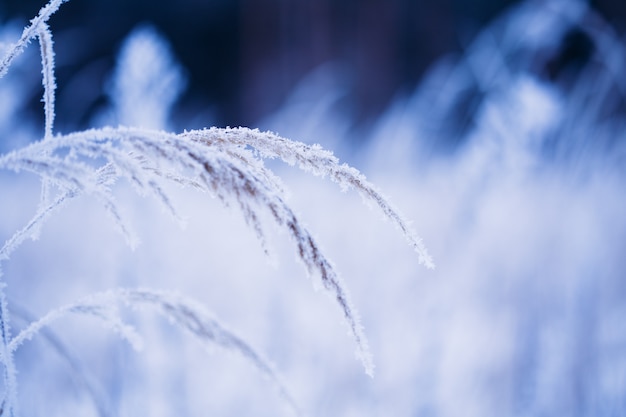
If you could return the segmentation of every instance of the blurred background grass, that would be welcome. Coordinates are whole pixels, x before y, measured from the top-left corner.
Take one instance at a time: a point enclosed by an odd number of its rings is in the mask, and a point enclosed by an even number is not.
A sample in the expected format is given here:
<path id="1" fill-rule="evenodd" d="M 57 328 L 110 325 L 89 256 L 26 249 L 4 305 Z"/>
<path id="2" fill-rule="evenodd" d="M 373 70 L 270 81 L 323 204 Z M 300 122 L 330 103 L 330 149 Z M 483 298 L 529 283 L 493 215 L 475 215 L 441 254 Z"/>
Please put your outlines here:
<path id="1" fill-rule="evenodd" d="M 187 71 L 189 85 L 177 109 L 180 126 L 189 128 L 209 125 L 254 126 L 281 107 L 300 81 L 319 66 L 331 63 L 341 76 L 345 92 L 340 106 L 355 128 L 367 128 L 392 102 L 398 95 L 410 93 L 418 84 L 429 67 L 446 54 L 463 52 L 474 37 L 497 16 L 516 2 L 511 0 L 488 1 L 482 0 L 390 0 L 340 0 L 212 0 L 151 1 L 143 0 L 77 1 L 63 5 L 63 11 L 52 18 L 51 25 L 55 34 L 59 85 L 57 127 L 64 131 L 85 127 L 106 101 L 101 88 L 112 70 L 117 52 L 124 38 L 139 24 L 151 23 L 171 42 L 174 53 Z M 5 0 L 0 3 L 0 23 L 15 20 L 22 26 L 44 3 L 39 0 Z M 626 3 L 618 0 L 595 0 L 589 4 L 622 35 L 626 27 Z M 573 55 L 584 53 L 584 45 L 575 40 L 567 53 Z M 33 95 L 30 105 L 37 106 L 40 98 Z"/>
<path id="2" fill-rule="evenodd" d="M 626 237 L 624 162 L 626 158 L 624 2 L 558 1 L 525 1 L 513 10 L 492 2 L 187 1 L 173 2 L 71 0 L 51 20 L 58 60 L 58 130 L 64 132 L 96 124 L 103 111 L 125 102 L 110 98 L 121 45 L 142 37 L 137 25 L 151 22 L 163 36 L 147 36 L 157 51 L 169 42 L 187 77 L 187 89 L 173 108 L 172 129 L 231 124 L 272 129 L 291 139 L 321 143 L 361 169 L 412 219 L 438 264 L 436 271 L 425 271 L 400 236 L 351 194 L 340 194 L 333 185 L 269 163 L 292 191 L 291 201 L 345 277 L 364 322 L 378 369 L 374 381 L 364 375 L 329 300 L 313 292 L 283 235 L 272 236 L 280 265 L 269 267 L 255 238 L 238 216 L 187 190 L 174 192 L 190 227 L 182 231 L 148 200 L 138 198 L 122 183 L 115 193 L 144 243 L 133 253 L 115 233 L 96 200 L 83 199 L 46 223 L 40 241 L 25 243 L 4 267 L 10 300 L 37 315 L 91 292 L 122 285 L 168 288 L 194 295 L 273 360 L 302 407 L 312 415 L 369 416 L 623 416 L 626 367 L 624 256 Z M 206 356 L 160 321 L 145 327 L 148 351 L 137 354 L 89 321 L 53 328 L 100 383 L 111 408 L 126 416 L 149 410 L 151 415 L 278 415 L 280 402 L 247 367 L 219 354 Z M 44 340 L 36 340 L 18 355 L 25 408 L 46 415 L 66 415 L 84 402 L 85 415 L 97 415 L 80 386 L 72 390 L 66 366 Z M 42 137 L 41 73 L 34 44 L 0 84 L 0 147 L 7 151 Z M 21 227 L 36 207 L 41 184 L 24 174 L 2 173 L 3 199 L 21 204 L 0 204 L 0 229 L 5 237 Z M 4 42 L 13 41 L 41 3 L 4 1 Z M 158 59 L 133 54 L 151 76 L 160 76 Z M 163 102 L 150 93 L 132 104 L 140 114 L 149 100 Z M 38 403 L 27 401 L 34 391 L 50 400 Z M 42 391 L 40 380 L 59 380 Z M 129 74 L 139 87 L 146 76 Z"/>

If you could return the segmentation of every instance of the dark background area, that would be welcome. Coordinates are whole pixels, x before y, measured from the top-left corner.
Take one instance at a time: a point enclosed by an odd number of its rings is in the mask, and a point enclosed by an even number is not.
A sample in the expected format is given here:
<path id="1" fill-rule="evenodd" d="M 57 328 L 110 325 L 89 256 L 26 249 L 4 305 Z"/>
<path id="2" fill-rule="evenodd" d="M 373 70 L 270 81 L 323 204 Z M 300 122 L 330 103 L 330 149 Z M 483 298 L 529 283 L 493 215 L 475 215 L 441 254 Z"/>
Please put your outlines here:
<path id="1" fill-rule="evenodd" d="M 127 34 L 140 23 L 151 23 L 169 39 L 176 56 L 187 70 L 188 88 L 180 104 L 182 112 L 210 106 L 213 110 L 211 123 L 221 126 L 251 125 L 278 108 L 291 90 L 306 74 L 325 63 L 331 62 L 340 67 L 348 82 L 347 112 L 355 123 L 365 123 L 381 112 L 398 93 L 413 90 L 426 70 L 436 59 L 450 52 L 461 52 L 479 30 L 515 2 L 511 0 L 492 1 L 480 0 L 190 0 L 169 1 L 126 0 L 71 0 L 49 21 L 55 37 L 59 91 L 57 125 L 59 129 L 85 127 L 94 111 L 106 98 L 102 93 L 104 84 L 113 67 L 116 53 Z M 1 0 L 0 16 L 4 22 L 16 19 L 24 24 L 38 12 L 44 0 Z M 591 5 L 621 34 L 626 32 L 626 0 L 596 0 Z"/>

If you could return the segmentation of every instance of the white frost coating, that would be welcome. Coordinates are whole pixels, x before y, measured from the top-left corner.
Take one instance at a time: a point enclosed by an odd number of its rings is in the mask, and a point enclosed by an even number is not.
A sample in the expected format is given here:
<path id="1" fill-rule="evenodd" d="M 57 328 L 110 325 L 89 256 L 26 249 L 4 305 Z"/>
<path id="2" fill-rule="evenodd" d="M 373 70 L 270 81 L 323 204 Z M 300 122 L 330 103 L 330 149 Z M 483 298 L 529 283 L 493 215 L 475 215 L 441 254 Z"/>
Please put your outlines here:
<path id="1" fill-rule="evenodd" d="M 335 298 L 350 329 L 357 346 L 358 355 L 369 375 L 374 373 L 367 342 L 357 315 L 343 283 L 330 262 L 322 253 L 313 237 L 285 202 L 280 189 L 275 187 L 275 182 L 266 181 L 267 174 L 260 164 L 247 164 L 246 160 L 225 152 L 205 142 L 191 140 L 186 136 L 142 129 L 122 128 L 104 128 L 57 136 L 46 139 L 0 157 L 0 169 L 26 170 L 38 174 L 45 180 L 52 180 L 63 189 L 73 190 L 77 194 L 93 194 L 100 199 L 121 230 L 128 235 L 127 229 L 111 196 L 107 181 L 98 180 L 98 170 L 82 161 L 86 158 L 104 158 L 118 176 L 127 178 L 140 193 L 152 194 L 167 208 L 173 211 L 172 205 L 160 186 L 160 182 L 172 176 L 155 174 L 162 166 L 179 173 L 175 183 L 191 183 L 219 198 L 225 205 L 235 201 L 246 220 L 263 243 L 265 238 L 260 221 L 259 208 L 266 209 L 280 228 L 286 229 L 297 247 L 299 256 L 310 274 L 319 278 L 322 285 Z M 68 150 L 70 154 L 62 158 L 56 154 Z M 132 157 L 138 154 L 143 158 Z"/>
<path id="2" fill-rule="evenodd" d="M 18 231 L 9 239 L 8 239 L 0 250 L 0 261 L 8 260 L 12 252 L 16 249 L 27 239 L 38 235 L 39 230 L 41 226 L 50 215 L 57 210 L 68 200 L 74 196 L 73 193 L 68 191 L 57 198 L 57 199 L 47 206 L 39 209 L 33 218 L 23 228 Z"/>
<path id="3" fill-rule="evenodd" d="M 8 353 L 12 354 L 26 341 L 31 339 L 53 322 L 71 314 L 76 314 L 96 317 L 130 343 L 135 349 L 140 350 L 144 341 L 134 328 L 124 323 L 119 315 L 119 305 L 123 304 L 134 308 L 146 305 L 156 308 L 159 312 L 187 331 L 201 343 L 216 345 L 230 352 L 237 353 L 253 365 L 258 371 L 272 382 L 280 395 L 289 405 L 294 415 L 300 415 L 297 405 L 271 364 L 246 342 L 219 322 L 201 305 L 193 300 L 172 293 L 141 288 L 143 289 L 119 289 L 91 295 L 83 299 L 54 310 L 32 323 L 11 340 Z"/>
<path id="4" fill-rule="evenodd" d="M 52 35 L 47 24 L 42 22 L 38 35 L 40 46 L 42 65 L 42 81 L 44 89 L 44 94 L 43 98 L 45 118 L 45 137 L 51 137 L 53 133 L 53 128 L 55 116 L 55 94 L 56 86 L 54 70 L 54 55 Z"/>
<path id="5" fill-rule="evenodd" d="M 328 177 L 340 185 L 343 190 L 354 189 L 367 201 L 373 201 L 383 211 L 384 215 L 398 227 L 419 256 L 420 263 L 433 270 L 435 265 L 422 240 L 412 229 L 409 223 L 404 217 L 375 186 L 367 181 L 366 177 L 356 169 L 346 164 L 340 164 L 339 160 L 332 153 L 318 145 L 309 145 L 281 137 L 271 132 L 261 132 L 257 129 L 241 128 L 230 129 L 212 128 L 188 132 L 184 135 L 196 140 L 202 141 L 220 146 L 236 145 L 253 147 L 263 158 L 279 158 L 291 166 L 296 165 L 300 168 L 317 176 Z"/>
<path id="6" fill-rule="evenodd" d="M 0 359 L 3 363 L 4 367 L 4 383 L 5 389 L 3 401 L 3 409 L 5 406 L 11 417 L 19 415 L 17 400 L 17 395 L 18 391 L 17 384 L 17 371 L 12 351 L 10 348 L 11 331 L 9 317 L 9 311 L 6 298 L 5 284 L 0 282 L 0 336 L 2 343 L 0 347 Z"/>
<path id="7" fill-rule="evenodd" d="M 147 289 L 122 289 L 112 293 L 115 297 L 134 307 L 145 305 L 156 307 L 160 312 L 179 326 L 187 331 L 202 344 L 214 344 L 228 351 L 238 354 L 248 361 L 264 376 L 272 383 L 281 397 L 289 406 L 294 415 L 301 415 L 296 403 L 272 365 L 244 340 L 222 324 L 199 303 L 191 299 L 172 293 Z"/>
<path id="8" fill-rule="evenodd" d="M 259 161 L 243 149 L 225 151 L 224 147 L 251 145 L 266 157 L 279 157 L 317 175 L 328 175 L 343 187 L 356 189 L 363 197 L 374 201 L 381 209 L 401 230 L 418 253 L 423 264 L 431 269 L 434 265 L 420 238 L 415 235 L 404 219 L 387 201 L 357 170 L 344 164 L 340 165 L 332 154 L 318 146 L 310 146 L 271 134 L 249 129 L 212 129 L 188 132 L 178 135 L 153 130 L 129 128 L 105 128 L 84 131 L 47 139 L 0 157 L 0 168 L 32 171 L 63 188 L 78 193 L 94 194 L 100 199 L 120 230 L 132 241 L 132 236 L 120 215 L 106 181 L 98 181 L 97 170 L 83 162 L 83 158 L 105 158 L 116 174 L 129 180 L 141 194 L 152 194 L 176 217 L 176 210 L 160 185 L 163 180 L 174 180 L 177 184 L 193 185 L 217 197 L 225 204 L 235 201 L 247 222 L 264 244 L 265 238 L 258 211 L 260 207 L 269 211 L 277 224 L 288 231 L 297 247 L 299 256 L 310 274 L 319 278 L 323 287 L 332 294 L 339 306 L 357 344 L 357 354 L 369 375 L 373 374 L 373 366 L 367 342 L 344 284 L 309 232 L 301 223 L 282 197 L 282 189 Z M 56 155 L 60 151 L 69 149 L 69 156 L 62 158 Z"/>
<path id="9" fill-rule="evenodd" d="M 196 188 L 218 198 L 225 205 L 235 204 L 265 248 L 265 234 L 260 211 L 266 211 L 278 226 L 288 232 L 306 269 L 335 300 L 356 344 L 356 354 L 368 375 L 373 376 L 374 365 L 358 314 L 341 279 L 312 236 L 285 202 L 285 191 L 280 180 L 262 164 L 265 158 L 278 158 L 317 176 L 328 176 L 344 190 L 354 188 L 366 202 L 375 202 L 383 212 L 402 232 L 417 252 L 421 263 L 432 269 L 434 264 L 422 242 L 399 213 L 359 171 L 339 161 L 332 153 L 321 148 L 283 138 L 273 133 L 244 128 L 208 129 L 175 134 L 158 130 L 166 126 L 167 113 L 183 86 L 183 77 L 174 64 L 166 44 L 152 31 L 143 28 L 130 37 L 122 52 L 117 74 L 113 83 L 112 98 L 121 121 L 144 126 L 140 128 L 101 128 L 54 136 L 55 102 L 55 72 L 52 34 L 46 22 L 65 0 L 51 0 L 28 25 L 16 43 L 7 47 L 0 63 L 0 77 L 6 74 L 12 62 L 35 37 L 39 39 L 41 54 L 45 131 L 43 140 L 0 156 L 0 169 L 33 172 L 42 179 L 42 199 L 36 214 L 0 248 L 0 264 L 28 238 L 36 238 L 45 221 L 70 200 L 86 194 L 97 198 L 132 246 L 135 240 L 118 209 L 111 187 L 118 179 L 125 179 L 133 185 L 138 194 L 154 196 L 174 217 L 178 218 L 174 205 L 163 185 L 169 183 Z M 97 316 L 137 347 L 139 342 L 136 332 L 122 321 L 117 310 L 117 303 L 153 305 L 203 342 L 210 342 L 238 352 L 276 383 L 281 394 L 298 414 L 296 407 L 270 366 L 243 341 L 223 327 L 195 303 L 169 294 L 146 290 L 119 290 L 95 295 L 51 312 L 11 339 L 9 328 L 9 314 L 4 291 L 0 288 L 0 329 L 2 333 L 1 358 L 5 367 L 5 397 L 2 408 L 7 415 L 17 416 L 17 384 L 13 352 L 24 342 L 50 323 L 70 313 Z M 138 110 L 137 102 L 146 104 Z"/>
<path id="10" fill-rule="evenodd" d="M 8 48 L 0 62 L 0 78 L 2 78 L 7 72 L 13 60 L 22 53 L 31 40 L 40 35 L 43 26 L 53 14 L 57 11 L 61 4 L 69 0 L 51 0 L 47 5 L 43 7 L 35 18 L 31 20 L 31 24 L 24 28 L 22 35 L 18 41 L 10 46 Z"/>
<path id="11" fill-rule="evenodd" d="M 11 353 L 17 350 L 19 346 L 39 333 L 41 329 L 62 318 L 71 313 L 75 314 L 92 316 L 98 318 L 103 321 L 105 325 L 109 327 L 130 343 L 136 350 L 141 350 L 143 346 L 142 339 L 133 327 L 124 323 L 119 314 L 113 293 L 106 293 L 89 296 L 84 299 L 74 303 L 55 309 L 31 324 L 14 337 L 9 344 L 9 348 Z"/>

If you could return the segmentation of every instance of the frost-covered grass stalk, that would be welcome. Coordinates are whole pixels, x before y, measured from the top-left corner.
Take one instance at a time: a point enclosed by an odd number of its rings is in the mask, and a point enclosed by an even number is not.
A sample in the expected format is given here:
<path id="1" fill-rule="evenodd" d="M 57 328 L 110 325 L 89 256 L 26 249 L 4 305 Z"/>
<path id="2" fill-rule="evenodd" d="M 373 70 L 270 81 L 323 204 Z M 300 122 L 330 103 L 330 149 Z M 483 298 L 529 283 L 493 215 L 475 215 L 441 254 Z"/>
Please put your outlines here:
<path id="1" fill-rule="evenodd" d="M 354 189 L 367 201 L 374 203 L 398 228 L 418 254 L 420 263 L 434 269 L 434 264 L 425 247 L 404 218 L 372 184 L 357 170 L 339 162 L 331 153 L 321 148 L 283 138 L 275 134 L 246 128 L 216 128 L 188 131 L 178 134 L 138 127 L 108 127 L 64 134 L 54 134 L 55 94 L 54 56 L 52 34 L 46 22 L 64 1 L 51 0 L 24 30 L 19 40 L 7 48 L 0 64 L 0 76 L 4 76 L 16 58 L 33 39 L 40 43 L 45 123 L 43 139 L 0 156 L 0 169 L 33 173 L 42 180 L 42 195 L 38 210 L 24 227 L 14 233 L 0 249 L 0 262 L 6 263 L 14 252 L 28 239 L 37 237 L 46 221 L 70 202 L 84 196 L 93 196 L 100 202 L 131 245 L 135 245 L 137 238 L 116 203 L 113 186 L 122 180 L 128 181 L 140 195 L 152 196 L 175 217 L 179 218 L 176 202 L 167 191 L 168 183 L 196 189 L 217 198 L 227 206 L 238 209 L 265 247 L 266 235 L 263 217 L 268 215 L 278 227 L 286 230 L 297 250 L 297 254 L 309 273 L 335 300 L 356 344 L 357 355 L 369 375 L 373 376 L 374 367 L 367 341 L 358 315 L 344 283 L 312 235 L 285 200 L 282 182 L 262 163 L 265 158 L 278 158 L 315 175 L 328 177 L 343 189 Z M 45 326 L 69 313 L 99 318 L 131 342 L 136 342 L 137 335 L 118 312 L 117 306 L 120 302 L 130 306 L 152 305 L 203 343 L 213 344 L 240 354 L 263 374 L 275 382 L 283 398 L 296 410 L 295 404 L 272 368 L 248 343 L 228 330 L 194 301 L 155 290 L 117 289 L 94 295 L 55 310 L 35 321 L 15 336 L 10 333 L 11 309 L 2 286 L 0 290 L 0 328 L 2 337 L 1 356 L 5 369 L 3 412 L 12 416 L 19 415 L 17 373 L 13 355 L 23 342 L 39 333 Z"/>

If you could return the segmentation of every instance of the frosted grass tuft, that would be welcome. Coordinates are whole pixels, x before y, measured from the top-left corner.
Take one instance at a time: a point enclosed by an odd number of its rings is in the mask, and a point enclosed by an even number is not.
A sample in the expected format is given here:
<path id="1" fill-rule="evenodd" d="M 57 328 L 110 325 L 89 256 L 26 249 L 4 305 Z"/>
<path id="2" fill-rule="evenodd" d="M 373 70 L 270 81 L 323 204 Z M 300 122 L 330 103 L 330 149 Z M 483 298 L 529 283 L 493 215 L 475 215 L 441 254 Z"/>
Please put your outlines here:
<path id="1" fill-rule="evenodd" d="M 187 331 L 203 345 L 215 345 L 241 356 L 270 381 L 274 384 L 278 393 L 289 405 L 294 415 L 300 415 L 297 405 L 271 364 L 244 340 L 221 323 L 200 304 L 193 300 L 174 293 L 141 288 L 142 289 L 119 289 L 90 295 L 78 301 L 53 310 L 41 318 L 33 322 L 13 338 L 9 344 L 9 354 L 13 353 L 24 343 L 42 332 L 46 327 L 70 314 L 94 317 L 98 319 L 130 344 L 136 350 L 142 350 L 145 342 L 134 327 L 124 323 L 119 310 L 120 304 L 131 308 L 152 307 L 179 327 Z"/>
<path id="2" fill-rule="evenodd" d="M 49 18 L 58 10 L 61 5 L 70 0 L 52 0 L 42 8 L 36 17 L 31 20 L 31 24 L 25 27 L 19 40 L 13 44 L 9 45 L 0 63 L 0 79 L 8 72 L 10 66 L 15 58 L 21 54 L 29 44 L 31 40 L 39 36 L 42 30 L 45 31 L 46 24 Z"/>
<path id="3" fill-rule="evenodd" d="M 54 181 L 56 185 L 75 194 L 92 194 L 101 199 L 121 230 L 127 229 L 110 194 L 108 182 L 98 180 L 98 173 L 102 168 L 92 167 L 84 162 L 84 158 L 104 158 L 120 177 L 125 177 L 140 193 L 151 194 L 167 208 L 173 210 L 169 199 L 163 192 L 160 182 L 170 177 L 153 175 L 163 163 L 181 175 L 175 178 L 176 183 L 192 183 L 226 203 L 235 202 L 246 220 L 263 240 L 264 236 L 259 219 L 259 208 L 266 208 L 279 227 L 285 228 L 296 245 L 300 259 L 312 276 L 317 276 L 324 288 L 332 294 L 340 308 L 357 345 L 358 354 L 368 374 L 374 374 L 367 343 L 356 313 L 345 286 L 329 260 L 321 252 L 315 240 L 284 200 L 275 184 L 264 180 L 267 175 L 260 165 L 249 165 L 242 159 L 209 146 L 207 141 L 190 140 L 188 134 L 176 135 L 164 132 L 130 128 L 104 128 L 56 136 L 33 144 L 0 157 L 0 169 L 24 170 L 39 174 L 44 181 Z M 5 251 L 15 248 L 14 242 L 26 235 L 21 232 Z M 135 154 L 144 155 L 141 160 L 128 156 Z M 28 225 L 42 220 L 43 216 L 39 215 Z M 223 129 L 227 136 L 233 129 Z M 233 132 L 248 132 L 244 128 Z"/>
<path id="4" fill-rule="evenodd" d="M 366 202 L 373 202 L 402 233 L 418 254 L 419 262 L 428 268 L 434 268 L 434 264 L 423 243 L 396 208 L 356 169 L 340 162 L 333 154 L 317 145 L 310 146 L 272 133 L 245 128 L 212 128 L 175 134 L 160 130 L 167 125 L 167 116 L 184 83 L 182 72 L 174 65 L 166 43 L 151 29 L 140 28 L 124 46 L 111 91 L 121 121 L 139 125 L 135 127 L 106 127 L 63 134 L 54 134 L 56 84 L 52 33 L 46 22 L 66 0 L 51 0 L 28 25 L 17 42 L 7 46 L 0 64 L 0 78 L 6 74 L 15 58 L 22 53 L 32 39 L 40 40 L 45 130 L 41 140 L 0 156 L 0 170 L 35 173 L 42 181 L 41 202 L 33 217 L 10 237 L 0 249 L 0 266 L 29 238 L 36 239 L 48 219 L 74 199 L 91 196 L 99 202 L 131 246 L 137 245 L 137 239 L 118 206 L 113 186 L 121 180 L 128 181 L 139 195 L 152 197 L 176 219 L 180 217 L 166 186 L 171 184 L 200 190 L 220 200 L 226 207 L 238 209 L 267 252 L 266 234 L 262 214 L 268 214 L 276 226 L 287 231 L 308 274 L 333 297 L 356 345 L 356 355 L 368 375 L 373 376 L 374 366 L 370 349 L 357 312 L 345 284 L 310 232 L 286 202 L 286 192 L 279 178 L 263 165 L 263 159 L 278 158 L 313 175 L 330 178 L 344 190 L 355 189 Z M 0 287 L 1 358 L 5 368 L 5 394 L 3 409 L 11 416 L 19 415 L 16 371 L 13 354 L 23 342 L 39 333 L 51 323 L 71 313 L 90 316 L 100 319 L 136 347 L 142 345 L 137 331 L 122 321 L 118 309 L 119 302 L 130 306 L 151 305 L 204 343 L 211 343 L 237 352 L 274 383 L 283 398 L 297 415 L 297 408 L 274 369 L 242 339 L 224 327 L 195 302 L 173 294 L 151 290 L 117 290 L 95 294 L 55 310 L 33 322 L 13 338 L 10 332 L 10 312 L 5 289 Z M 132 103 L 141 102 L 136 96 L 146 98 L 146 109 L 135 109 Z"/>
<path id="5" fill-rule="evenodd" d="M 284 138 L 272 132 L 261 132 L 257 129 L 245 128 L 223 129 L 213 128 L 187 132 L 183 136 L 228 149 L 234 145 L 239 148 L 249 146 L 256 150 L 259 155 L 264 158 L 279 158 L 291 166 L 297 166 L 303 170 L 317 176 L 328 177 L 339 185 L 343 190 L 354 189 L 359 193 L 364 200 L 374 202 L 384 214 L 405 236 L 409 243 L 418 254 L 420 263 L 433 270 L 435 265 L 422 240 L 412 229 L 404 217 L 374 185 L 367 181 L 366 177 L 356 169 L 346 164 L 341 164 L 332 152 L 324 149 L 318 145 L 310 145 Z"/>

